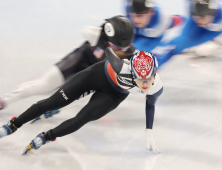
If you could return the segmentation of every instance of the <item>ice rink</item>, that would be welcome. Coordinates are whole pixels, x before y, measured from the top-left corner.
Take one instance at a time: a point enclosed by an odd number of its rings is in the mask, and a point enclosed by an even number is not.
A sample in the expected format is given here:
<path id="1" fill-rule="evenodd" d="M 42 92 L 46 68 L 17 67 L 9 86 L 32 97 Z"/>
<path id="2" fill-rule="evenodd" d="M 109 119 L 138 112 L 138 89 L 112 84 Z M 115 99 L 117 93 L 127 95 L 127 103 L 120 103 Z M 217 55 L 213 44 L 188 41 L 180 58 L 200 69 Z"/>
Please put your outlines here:
<path id="1" fill-rule="evenodd" d="M 99 120 L 88 124 L 75 133 L 56 140 L 37 150 L 33 150 L 25 156 L 21 156 L 23 149 L 38 133 L 49 130 L 67 119 L 74 117 L 87 102 L 90 96 L 81 99 L 62 109 L 61 113 L 49 119 L 43 119 L 33 124 L 26 124 L 13 135 L 0 139 L 0 170 L 130 170 L 222 170 L 222 58 L 218 57 L 201 58 L 194 60 L 192 55 L 180 55 L 175 57 L 162 67 L 159 73 L 165 90 L 157 102 L 153 131 L 157 147 L 162 150 L 161 154 L 155 155 L 151 152 L 146 150 L 145 141 L 145 99 L 141 96 L 130 95 L 118 108 Z M 51 0 L 39 1 L 17 0 L 6 1 L 0 0 L 0 16 L 1 20 L 0 29 L 0 96 L 11 90 L 21 83 L 36 79 L 47 71 L 53 65 L 78 46 L 84 41 L 81 35 L 81 28 L 87 25 L 98 26 L 103 22 L 102 18 L 107 18 L 119 14 L 123 14 L 123 2 L 119 0 L 106 1 L 100 0 L 83 0 L 79 1 L 73 0 Z M 19 115 L 35 102 L 43 98 L 47 98 L 50 94 L 27 98 L 13 104 L 0 112 L 0 125 L 6 124 L 11 117 Z M 176 0 L 166 1 L 159 1 L 174 13 L 185 14 L 185 7 L 183 8 L 183 3 Z M 173 6 L 178 6 L 174 10 Z"/>

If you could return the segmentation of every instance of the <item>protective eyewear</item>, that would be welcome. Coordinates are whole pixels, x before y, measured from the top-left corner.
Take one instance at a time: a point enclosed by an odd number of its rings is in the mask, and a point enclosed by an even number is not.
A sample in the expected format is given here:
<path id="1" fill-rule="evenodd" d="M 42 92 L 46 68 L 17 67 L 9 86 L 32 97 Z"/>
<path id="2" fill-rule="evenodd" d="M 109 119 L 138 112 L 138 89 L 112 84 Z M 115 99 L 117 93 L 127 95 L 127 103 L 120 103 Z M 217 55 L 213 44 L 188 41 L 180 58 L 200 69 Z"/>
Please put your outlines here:
<path id="1" fill-rule="evenodd" d="M 111 47 L 115 50 L 127 51 L 130 47 L 131 46 L 124 47 L 120 47 L 110 42 L 108 42 L 110 46 L 113 46 Z"/>
<path id="2" fill-rule="evenodd" d="M 150 14 L 147 13 L 129 13 L 130 18 L 137 18 L 135 17 L 140 18 L 141 18 L 146 16 Z"/>
<path id="3" fill-rule="evenodd" d="M 136 81 L 141 84 L 148 83 L 148 84 L 152 82 L 153 81 L 153 77 L 145 79 L 137 78 L 136 77 Z"/>

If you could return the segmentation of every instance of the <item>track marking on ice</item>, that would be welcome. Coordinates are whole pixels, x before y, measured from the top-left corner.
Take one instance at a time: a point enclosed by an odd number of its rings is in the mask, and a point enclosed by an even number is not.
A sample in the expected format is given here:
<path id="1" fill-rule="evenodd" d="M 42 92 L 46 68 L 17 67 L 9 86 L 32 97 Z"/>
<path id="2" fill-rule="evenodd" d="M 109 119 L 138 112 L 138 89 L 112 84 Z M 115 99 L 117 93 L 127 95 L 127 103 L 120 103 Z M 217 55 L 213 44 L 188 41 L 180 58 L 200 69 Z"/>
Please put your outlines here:
<path id="1" fill-rule="evenodd" d="M 85 165 L 78 155 L 73 152 L 72 150 L 67 147 L 63 146 L 67 151 L 70 155 L 71 156 L 78 162 L 81 168 L 81 170 L 86 170 L 86 166 Z"/>
<path id="2" fill-rule="evenodd" d="M 29 164 L 31 162 L 34 157 L 35 159 L 35 156 L 33 154 L 29 159 Z"/>
<path id="3" fill-rule="evenodd" d="M 164 166 L 163 170 L 166 169 L 167 165 L 170 165 L 170 168 L 173 163 L 173 162 L 177 162 L 174 160 L 177 159 L 183 152 L 187 147 L 196 142 L 197 142 L 202 138 L 210 134 L 216 130 L 221 129 L 222 126 L 220 124 L 218 127 L 213 129 L 206 133 L 204 133 L 204 134 L 197 137 L 196 138 L 185 145 L 181 147 L 180 151 L 176 154 L 174 155 L 176 156 L 171 156 L 171 157 L 169 156 L 166 158 L 163 164 L 167 162 L 168 164 Z M 178 164 L 174 165 L 174 169 L 176 170 L 177 169 L 177 165 Z"/>
<path id="4" fill-rule="evenodd" d="M 201 67 L 201 65 L 194 64 L 190 64 L 190 66 L 195 67 Z"/>
<path id="5" fill-rule="evenodd" d="M 140 134 L 138 133 L 134 133 L 134 134 L 131 140 L 130 139 L 122 150 L 121 149 L 121 154 L 126 151 L 129 147 L 129 146 L 132 142 L 138 138 L 139 138 Z M 136 134 L 138 135 L 135 135 Z"/>
<path id="6" fill-rule="evenodd" d="M 145 161 L 145 170 L 149 169 L 153 169 L 154 166 L 156 161 L 157 161 L 157 157 L 158 159 L 160 155 L 161 157 L 161 154 L 155 155 L 154 154 L 152 155 L 147 159 Z M 140 137 L 140 134 L 139 134 L 135 132 L 131 140 L 127 142 L 126 146 L 122 149 L 121 154 L 126 151 L 129 147 L 130 144 L 134 141 Z M 144 148 L 145 150 L 145 146 L 144 144 Z M 152 152 L 153 154 L 153 151 Z"/>
<path id="7" fill-rule="evenodd" d="M 214 138 L 219 138 L 217 137 L 221 135 L 221 133 L 218 134 L 218 135 L 213 138 L 211 138 L 211 141 L 210 139 L 208 143 L 210 143 L 216 139 Z M 206 134 L 206 136 L 210 134 L 211 132 L 212 134 L 212 131 L 215 131 L 215 129 L 211 131 L 210 133 Z M 175 170 L 179 169 L 177 167 L 177 163 L 175 166 Z M 217 128 L 216 129 L 216 130 L 221 129 L 219 128 L 221 127 Z M 198 141 L 200 140 L 198 140 L 196 146 L 199 142 Z M 203 146 L 203 144 L 201 148 L 205 147 Z M 203 134 L 202 138 L 204 136 Z M 214 169 L 216 169 L 215 167 Z M 218 166 L 218 165 L 217 164 L 217 166 Z"/>

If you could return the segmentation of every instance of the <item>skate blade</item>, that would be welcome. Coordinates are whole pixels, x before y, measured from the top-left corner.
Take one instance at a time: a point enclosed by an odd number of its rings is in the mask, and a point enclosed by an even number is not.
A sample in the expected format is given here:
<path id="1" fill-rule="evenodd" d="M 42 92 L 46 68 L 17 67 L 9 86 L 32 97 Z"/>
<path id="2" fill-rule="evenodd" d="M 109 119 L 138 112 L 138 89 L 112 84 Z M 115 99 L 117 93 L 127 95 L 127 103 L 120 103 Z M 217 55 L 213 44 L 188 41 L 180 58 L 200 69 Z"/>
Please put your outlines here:
<path id="1" fill-rule="evenodd" d="M 25 149 L 22 154 L 23 155 L 25 155 L 29 150 L 33 149 L 30 143 L 28 146 L 27 145 Z"/>
<path id="2" fill-rule="evenodd" d="M 32 124 L 41 119 L 41 117 L 39 117 L 30 122 L 30 124 Z"/>

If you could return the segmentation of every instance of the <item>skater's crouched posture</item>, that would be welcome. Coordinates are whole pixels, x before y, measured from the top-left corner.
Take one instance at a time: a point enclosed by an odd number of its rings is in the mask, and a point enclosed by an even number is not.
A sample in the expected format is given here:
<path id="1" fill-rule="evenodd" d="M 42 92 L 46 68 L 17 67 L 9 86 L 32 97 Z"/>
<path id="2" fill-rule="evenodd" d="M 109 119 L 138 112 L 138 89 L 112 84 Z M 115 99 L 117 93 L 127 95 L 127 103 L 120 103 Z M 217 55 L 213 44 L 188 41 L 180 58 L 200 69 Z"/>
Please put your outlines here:
<path id="1" fill-rule="evenodd" d="M 47 72 L 40 78 L 33 81 L 23 83 L 9 93 L 5 94 L 4 96 L 0 97 L 0 110 L 11 104 L 11 103 L 30 96 L 37 95 L 56 90 L 64 84 L 68 80 L 77 73 L 100 61 L 108 60 L 105 54 L 105 49 L 108 47 L 118 49 L 119 57 L 124 58 L 130 58 L 135 49 L 131 44 L 133 40 L 134 34 L 133 26 L 130 20 L 125 17 L 121 16 L 116 16 L 105 20 L 107 21 L 100 26 L 102 27 L 93 27 L 89 26 L 84 28 L 82 32 L 87 41 L 83 43 L 80 47 L 76 49 L 56 64 Z M 88 94 L 86 92 L 83 96 Z"/>
<path id="2" fill-rule="evenodd" d="M 156 58 L 153 54 L 143 51 L 139 51 L 134 55 L 132 56 L 130 61 L 120 59 L 112 48 L 108 47 L 105 51 L 108 60 L 97 63 L 78 73 L 55 93 L 51 97 L 33 105 L 26 111 L 16 118 L 11 119 L 8 123 L 0 128 L 0 137 L 4 137 L 13 133 L 24 124 L 33 119 L 40 116 L 47 111 L 61 108 L 73 102 L 86 92 L 92 90 L 96 91 L 92 96 L 90 100 L 79 112 L 75 117 L 64 122 L 55 128 L 45 132 L 41 133 L 28 145 L 23 154 L 32 149 L 38 149 L 43 145 L 60 137 L 67 135 L 76 131 L 88 122 L 96 120 L 102 117 L 114 109 L 128 96 L 129 92 L 137 92 L 146 95 L 146 137 L 147 147 L 151 147 L 155 154 L 158 152 L 153 137 L 152 130 L 156 100 L 161 94 L 163 90 L 161 80 L 156 72 L 158 65 Z"/>
<path id="3" fill-rule="evenodd" d="M 5 106 L 9 105 L 13 102 L 17 101 L 23 98 L 29 97 L 35 95 L 43 94 L 52 90 L 56 90 L 60 87 L 73 76 L 80 71 L 85 69 L 90 66 L 100 61 L 108 60 L 105 54 L 105 48 L 110 47 L 116 49 L 120 58 L 130 58 L 135 50 L 134 46 L 131 44 L 133 40 L 134 34 L 133 30 L 133 26 L 130 20 L 125 17 L 119 15 L 106 20 L 106 22 L 100 27 L 93 27 L 89 26 L 84 28 L 83 31 L 84 36 L 87 40 L 80 47 L 76 49 L 51 68 L 51 69 L 40 78 L 33 81 L 23 83 L 9 93 L 6 94 L 2 97 L 0 97 L 0 110 L 5 108 Z M 43 115 L 47 118 L 59 112 L 57 109 L 52 111 L 48 111 Z M 94 91 L 89 91 L 81 95 L 81 98 L 89 94 Z M 33 122 L 40 119 L 40 116 L 32 121 Z"/>

